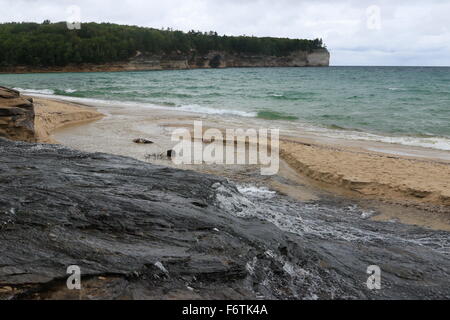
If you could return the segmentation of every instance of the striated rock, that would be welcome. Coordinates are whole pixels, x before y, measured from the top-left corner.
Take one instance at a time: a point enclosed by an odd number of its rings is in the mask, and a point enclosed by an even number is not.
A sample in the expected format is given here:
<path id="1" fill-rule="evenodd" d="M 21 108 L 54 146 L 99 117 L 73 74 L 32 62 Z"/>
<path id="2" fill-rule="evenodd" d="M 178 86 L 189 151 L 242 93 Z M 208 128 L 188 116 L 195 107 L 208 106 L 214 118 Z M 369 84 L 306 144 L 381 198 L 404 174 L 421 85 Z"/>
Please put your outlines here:
<path id="1" fill-rule="evenodd" d="M 322 67 L 329 66 L 330 54 L 327 49 L 316 49 L 310 52 L 306 51 L 297 51 L 285 56 L 275 56 L 243 54 L 235 54 L 218 51 L 211 51 L 203 55 L 193 51 L 188 54 L 184 54 L 180 52 L 175 52 L 171 54 L 153 54 L 140 52 L 127 61 L 117 62 L 106 64 L 90 64 L 70 65 L 63 67 L 45 67 L 39 68 L 28 66 L 18 66 L 0 69 L 0 73 L 19 73 L 42 72 L 97 72 L 164 70 L 205 69 L 216 68 L 249 67 Z"/>
<path id="2" fill-rule="evenodd" d="M 330 54 L 327 49 L 316 49 L 311 52 L 303 51 L 297 51 L 287 56 L 280 56 L 282 57 L 262 55 L 233 54 L 217 51 L 212 51 L 205 55 L 199 55 L 193 52 L 189 55 L 185 55 L 179 54 L 163 56 L 150 55 L 142 54 L 130 60 L 129 64 L 124 64 L 124 68 L 145 69 L 185 69 L 208 68 L 248 67 L 297 67 L 320 66 L 329 66 Z"/>
<path id="3" fill-rule="evenodd" d="M 34 122 L 35 114 L 34 110 L 33 99 L 22 97 L 18 91 L 0 86 L 0 137 L 4 137 L 13 140 L 27 141 L 32 142 L 36 141 L 34 127 Z"/>
<path id="4" fill-rule="evenodd" d="M 0 87 L 0 98 L 7 99 L 12 99 L 17 98 L 20 94 L 20 92 L 16 90 L 8 88 L 1 86 Z"/>
<path id="5" fill-rule="evenodd" d="M 31 144 L 0 139 L 0 287 L 10 287 L 0 294 L 0 299 L 277 299 L 450 299 L 449 240 L 448 233 L 397 224 L 376 222 L 361 218 L 361 212 L 329 199 L 326 203 L 298 203 L 282 197 L 249 197 L 240 192 L 236 186 L 225 179 L 198 173 L 153 165 L 129 158 L 97 153 L 85 153 L 54 145 Z M 82 291 L 67 290 L 67 266 L 78 265 L 81 269 Z M 379 265 L 382 271 L 382 290 L 367 290 L 368 265 Z"/>
<path id="6" fill-rule="evenodd" d="M 311 52 L 301 51 L 297 51 L 287 56 L 283 56 L 279 57 L 275 56 L 255 55 L 237 54 L 230 54 L 222 52 L 211 52 L 206 56 L 195 59 L 195 63 L 191 61 L 191 67 L 194 68 L 197 66 L 203 68 L 216 68 L 239 67 L 310 67 L 329 66 L 330 53 L 325 49 L 318 49 Z"/>
<path id="7" fill-rule="evenodd" d="M 307 56 L 308 63 L 306 64 L 309 66 L 329 66 L 330 60 L 330 53 L 325 49 L 320 49 L 314 51 Z"/>

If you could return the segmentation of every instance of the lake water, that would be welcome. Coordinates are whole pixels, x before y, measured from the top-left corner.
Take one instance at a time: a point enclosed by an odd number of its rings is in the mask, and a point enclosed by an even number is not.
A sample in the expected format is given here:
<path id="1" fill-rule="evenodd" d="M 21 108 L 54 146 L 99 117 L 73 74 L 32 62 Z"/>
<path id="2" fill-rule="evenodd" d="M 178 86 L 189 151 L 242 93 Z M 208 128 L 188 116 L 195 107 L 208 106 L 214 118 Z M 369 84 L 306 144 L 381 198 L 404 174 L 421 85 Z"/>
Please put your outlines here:
<path id="1" fill-rule="evenodd" d="M 170 108 L 197 113 L 221 115 L 225 117 L 250 117 L 273 121 L 280 125 L 286 124 L 332 137 L 340 137 L 349 139 L 378 141 L 445 150 L 450 150 L 450 68 L 428 67 L 331 67 L 327 68 L 258 68 L 104 73 L 0 74 L 0 84 L 18 89 L 30 94 L 57 96 L 81 102 L 104 100 L 117 103 L 147 107 Z"/>

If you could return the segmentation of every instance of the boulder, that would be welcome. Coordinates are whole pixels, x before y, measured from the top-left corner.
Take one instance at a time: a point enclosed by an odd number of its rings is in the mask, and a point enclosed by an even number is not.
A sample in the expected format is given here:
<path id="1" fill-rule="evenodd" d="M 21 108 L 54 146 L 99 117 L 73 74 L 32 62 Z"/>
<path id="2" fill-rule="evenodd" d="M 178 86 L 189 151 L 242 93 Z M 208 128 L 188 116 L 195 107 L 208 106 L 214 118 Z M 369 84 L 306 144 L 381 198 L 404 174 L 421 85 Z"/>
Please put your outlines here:
<path id="1" fill-rule="evenodd" d="M 136 138 L 138 139 L 134 139 L 133 142 L 139 144 L 153 144 L 154 142 L 150 140 L 143 138 Z"/>
<path id="2" fill-rule="evenodd" d="M 32 98 L 22 97 L 18 91 L 0 86 L 0 136 L 12 140 L 17 140 L 32 142 L 36 141 L 34 126 L 34 122 L 35 116 L 33 100 Z"/>

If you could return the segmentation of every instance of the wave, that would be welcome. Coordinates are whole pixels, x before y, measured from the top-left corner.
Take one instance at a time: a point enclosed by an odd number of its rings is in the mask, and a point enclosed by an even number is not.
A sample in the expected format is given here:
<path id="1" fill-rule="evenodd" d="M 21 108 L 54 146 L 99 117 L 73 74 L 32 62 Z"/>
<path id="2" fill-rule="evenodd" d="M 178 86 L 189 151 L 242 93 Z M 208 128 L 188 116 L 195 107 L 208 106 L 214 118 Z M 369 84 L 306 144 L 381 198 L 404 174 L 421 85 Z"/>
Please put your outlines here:
<path id="1" fill-rule="evenodd" d="M 372 138 L 359 137 L 358 140 L 372 140 L 386 143 L 403 145 L 429 148 L 441 150 L 450 151 L 450 139 L 441 137 L 424 138 L 416 137 L 392 137 L 380 136 L 376 136 Z"/>
<path id="2" fill-rule="evenodd" d="M 55 97 L 63 100 L 82 103 L 89 105 L 106 107 L 110 106 L 123 107 L 138 107 L 158 109 L 177 110 L 194 113 L 214 115 L 228 115 L 251 118 L 258 118 L 268 120 L 298 120 L 298 118 L 293 116 L 277 112 L 267 111 L 252 112 L 229 109 L 221 109 L 196 105 L 182 105 L 176 106 L 160 105 L 143 102 L 127 101 L 106 100 L 91 98 L 86 98 L 64 95 L 56 95 L 54 90 L 46 89 L 31 89 L 13 88 L 26 94 L 30 94 L 43 97 Z M 433 136 L 426 137 L 414 136 L 385 136 L 339 127 L 331 127 L 311 126 L 305 124 L 304 130 L 328 137 L 352 140 L 372 141 L 385 143 L 428 148 L 440 150 L 450 151 L 450 138 Z"/>
<path id="3" fill-rule="evenodd" d="M 290 115 L 274 111 L 264 110 L 265 111 L 260 111 L 257 113 L 257 117 L 262 119 L 273 120 L 298 120 L 299 118 L 295 116 Z"/>
<path id="4" fill-rule="evenodd" d="M 257 117 L 257 113 L 230 109 L 220 109 L 211 107 L 207 107 L 193 104 L 187 105 L 176 105 L 169 103 L 160 104 L 160 105 L 150 103 L 130 101 L 106 100 L 92 98 L 78 97 L 55 94 L 55 90 L 40 90 L 16 88 L 15 89 L 22 92 L 44 97 L 56 97 L 62 100 L 105 106 L 121 106 L 138 107 L 162 109 L 167 109 L 174 110 L 172 109 L 181 110 L 187 112 L 216 115 L 231 115 L 243 117 Z"/>
<path id="5" fill-rule="evenodd" d="M 55 95 L 59 95 L 76 96 L 80 96 L 78 92 L 80 91 L 73 89 L 55 89 L 54 92 Z"/>
<path id="6" fill-rule="evenodd" d="M 343 127 L 335 124 L 330 124 L 332 125 L 326 125 L 327 128 L 334 130 L 351 131 L 355 131 L 359 132 L 363 131 L 359 129 L 355 129 Z"/>
<path id="7" fill-rule="evenodd" d="M 161 98 L 161 97 L 166 98 L 189 98 L 193 96 L 190 94 L 183 93 L 165 92 L 154 92 L 150 94 L 152 97 Z M 138 93 L 139 95 L 139 92 L 135 92 Z"/>
<path id="8" fill-rule="evenodd" d="M 344 139 L 349 140 L 370 141 L 409 146 L 414 147 L 420 147 L 441 150 L 450 151 L 450 138 L 444 137 L 430 136 L 426 137 L 420 136 L 387 136 L 358 131 L 351 129 L 343 129 L 338 127 L 330 128 L 324 128 L 314 127 L 309 130 L 315 132 L 319 133 L 322 135 L 332 138 Z"/>
<path id="9" fill-rule="evenodd" d="M 227 109 L 219 109 L 210 107 L 206 107 L 197 105 L 182 105 L 176 108 L 179 110 L 181 110 L 189 112 L 200 113 L 215 115 L 227 115 L 225 114 L 245 117 L 253 117 L 253 118 L 257 116 L 257 113 L 237 110 Z"/>
<path id="10" fill-rule="evenodd" d="M 29 94 L 38 94 L 51 95 L 55 94 L 55 91 L 50 89 L 29 89 L 17 88 L 18 87 L 12 89 L 22 92 L 20 93 Z"/>
<path id="11" fill-rule="evenodd" d="M 65 93 L 70 94 L 75 93 L 79 90 L 69 88 L 67 89 L 61 89 L 63 90 L 58 89 L 52 90 L 54 89 L 29 89 L 19 88 L 15 87 L 17 88 L 12 88 L 14 89 L 21 92 L 25 94 L 41 94 L 48 95 L 63 94 Z"/>
<path id="12" fill-rule="evenodd" d="M 277 100 L 296 101 L 303 100 L 307 100 L 313 98 L 316 94 L 312 92 L 288 92 L 283 94 L 279 93 L 270 93 L 265 97 L 271 98 Z"/>

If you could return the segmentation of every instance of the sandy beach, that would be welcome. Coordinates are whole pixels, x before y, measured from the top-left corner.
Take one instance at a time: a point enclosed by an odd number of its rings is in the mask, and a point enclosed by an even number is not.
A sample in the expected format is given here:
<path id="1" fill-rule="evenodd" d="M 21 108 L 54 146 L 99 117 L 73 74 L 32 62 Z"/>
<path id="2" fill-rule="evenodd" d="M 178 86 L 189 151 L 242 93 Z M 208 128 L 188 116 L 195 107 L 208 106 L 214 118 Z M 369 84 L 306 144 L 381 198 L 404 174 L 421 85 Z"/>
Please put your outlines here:
<path id="1" fill-rule="evenodd" d="M 38 142 L 45 143 L 59 143 L 52 138 L 52 133 L 57 129 L 70 125 L 80 124 L 101 119 L 104 115 L 96 111 L 95 109 L 73 103 L 35 97 L 34 99 L 35 113 L 35 129 Z"/>
<path id="2" fill-rule="evenodd" d="M 224 176 L 239 181 L 263 185 L 303 201 L 316 200 L 325 194 L 344 197 L 359 201 L 361 205 L 377 211 L 372 219 L 390 221 L 395 220 L 409 224 L 415 224 L 443 230 L 450 230 L 450 163 L 446 158 L 448 152 L 377 143 L 342 141 L 332 141 L 299 133 L 296 137 L 289 135 L 282 135 L 280 142 L 280 151 L 281 161 L 279 174 L 273 177 L 257 177 L 258 168 L 254 166 L 230 166 L 186 165 L 177 167 Z M 162 109 L 128 108 L 117 106 L 100 105 L 88 106 L 37 97 L 37 117 L 36 124 L 42 138 L 41 142 L 57 142 L 84 151 L 97 151 L 132 157 L 144 161 L 171 166 L 175 166 L 170 160 L 151 156 L 162 154 L 175 145 L 169 137 L 174 128 L 192 126 L 193 120 L 201 120 L 206 127 L 224 128 L 233 127 L 243 127 L 243 123 L 236 119 L 216 117 Z M 150 138 L 155 144 L 143 145 L 132 143 L 135 138 Z M 256 127 L 262 124 L 247 122 L 248 127 Z M 387 150 L 382 152 L 371 150 Z"/>
<path id="3" fill-rule="evenodd" d="M 332 146 L 307 144 L 297 141 L 283 141 L 281 149 L 281 157 L 299 172 L 319 182 L 339 187 L 365 196 L 394 201 L 402 201 L 414 203 L 426 203 L 445 206 L 450 206 L 450 166 L 448 162 L 440 160 L 430 160 L 409 158 L 380 153 L 372 153 L 364 150 L 337 148 Z"/>

